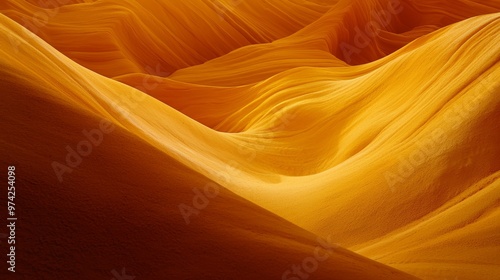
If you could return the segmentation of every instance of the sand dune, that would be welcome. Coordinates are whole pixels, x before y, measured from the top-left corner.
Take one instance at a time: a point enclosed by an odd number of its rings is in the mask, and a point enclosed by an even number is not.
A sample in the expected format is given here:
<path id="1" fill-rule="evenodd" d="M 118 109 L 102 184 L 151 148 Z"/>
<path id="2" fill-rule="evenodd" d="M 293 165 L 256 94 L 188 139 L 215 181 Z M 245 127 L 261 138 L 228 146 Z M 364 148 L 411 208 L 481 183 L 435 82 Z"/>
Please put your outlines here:
<path id="1" fill-rule="evenodd" d="M 264 43 L 289 35 L 315 20 L 328 10 L 329 5 L 305 1 L 283 1 L 272 3 L 263 0 L 253 1 L 253 5 L 237 0 L 141 1 L 81 1 L 73 3 L 66 0 L 48 1 L 46 5 L 13 0 L 0 3 L 0 11 L 28 28 L 63 53 L 84 66 L 109 77 L 132 73 L 148 73 L 147 66 L 155 68 L 158 63 L 169 74 L 178 69 L 202 63 L 249 44 Z M 45 11 L 45 7 L 52 8 L 53 3 L 69 3 L 54 10 Z M 199 25 L 206 27 L 198 30 Z M 279 13 L 280 17 L 272 16 Z"/>
<path id="2" fill-rule="evenodd" d="M 33 248 L 46 248 L 58 261 L 48 257 L 45 265 L 65 276 L 86 271 L 84 266 L 96 267 L 85 278 L 106 277 L 111 269 L 128 265 L 145 279 L 205 277 L 213 279 L 279 279 L 291 265 L 309 257 L 318 245 L 316 237 L 329 238 L 350 251 L 339 248 L 311 274 L 312 279 L 500 279 L 499 171 L 500 141 L 500 1 L 392 1 L 388 0 L 292 1 L 119 1 L 66 1 L 60 7 L 47 10 L 40 3 L 9 0 L 0 4 L 2 44 L 2 120 L 6 128 L 1 139 L 3 161 L 26 166 L 24 182 L 31 197 L 24 198 L 33 210 L 25 213 L 30 222 L 24 235 Z M 84 136 L 80 130 L 98 127 L 100 119 L 107 119 L 117 128 L 75 168 L 54 170 L 54 161 L 65 163 L 66 145 L 77 145 Z M 193 188 L 213 181 L 221 186 L 221 193 L 187 226 L 177 206 L 192 201 Z M 23 28 L 41 12 L 51 16 L 47 22 L 28 29 Z M 73 220 L 48 230 L 51 216 L 41 217 L 38 213 L 51 213 L 59 220 Z M 76 267 L 69 263 L 101 250 L 103 254 Z M 51 231 L 51 238 L 37 240 L 32 238 L 35 231 Z M 73 250 L 85 250 L 80 256 L 63 256 Z M 35 251 L 21 261 L 36 262 Z M 69 238 L 83 228 L 76 241 Z M 97 231 L 99 237 L 90 242 L 90 236 Z M 47 246 L 59 242 L 59 250 Z M 117 261 L 108 257 L 118 251 Z"/>
<path id="3" fill-rule="evenodd" d="M 294 264 L 314 255 L 316 248 L 321 245 L 314 235 L 239 197 L 177 162 L 123 127 L 118 121 L 98 110 L 92 112 L 83 104 L 96 102 L 92 106 L 97 107 L 98 101 L 84 98 L 90 93 L 104 97 L 112 95 L 111 91 L 124 92 L 134 90 L 84 69 L 58 54 L 54 49 L 40 41 L 23 41 L 17 57 L 9 56 L 6 52 L 2 64 L 2 110 L 5 130 L 12 132 L 2 137 L 2 147 L 9 151 L 4 160 L 18 165 L 19 186 L 26 195 L 20 195 L 18 200 L 24 225 L 19 238 L 24 240 L 22 248 L 25 253 L 18 258 L 18 266 L 32 268 L 23 270 L 23 276 L 41 279 L 39 274 L 49 270 L 52 279 L 93 279 L 110 277 L 114 267 L 118 272 L 125 265 L 129 274 L 146 279 L 160 279 L 164 277 L 218 279 L 223 275 L 227 279 L 279 279 Z M 410 276 L 352 253 L 331 243 L 320 255 L 330 254 L 314 272 L 314 277 L 335 279 L 416 279 Z M 60 184 L 56 176 L 47 170 L 52 164 L 50 158 L 63 162 L 67 155 L 66 144 L 80 152 L 79 143 L 88 139 L 79 130 L 83 127 L 92 132 L 101 127 L 104 119 L 109 118 L 105 127 L 113 131 L 102 130 L 103 137 L 90 156 L 83 158 L 81 165 L 63 176 L 64 184 Z M 179 212 L 178 205 L 191 203 L 195 194 L 192 189 L 204 190 L 207 185 L 220 192 L 207 206 L 200 217 L 191 216 L 189 226 Z M 2 50 L 12 50 L 7 36 L 19 36 L 20 27 L 1 16 Z M 70 78 L 81 81 L 79 85 L 65 83 L 70 87 L 63 88 L 62 84 L 44 87 L 52 79 Z M 108 90 L 90 88 L 99 82 L 109 85 Z M 39 72 L 29 71 L 30 67 L 47 69 Z M 37 61 L 36 65 L 21 65 L 28 61 Z M 154 103 L 155 99 L 147 99 L 145 103 Z M 76 102 L 76 97 L 81 97 L 80 103 Z"/>

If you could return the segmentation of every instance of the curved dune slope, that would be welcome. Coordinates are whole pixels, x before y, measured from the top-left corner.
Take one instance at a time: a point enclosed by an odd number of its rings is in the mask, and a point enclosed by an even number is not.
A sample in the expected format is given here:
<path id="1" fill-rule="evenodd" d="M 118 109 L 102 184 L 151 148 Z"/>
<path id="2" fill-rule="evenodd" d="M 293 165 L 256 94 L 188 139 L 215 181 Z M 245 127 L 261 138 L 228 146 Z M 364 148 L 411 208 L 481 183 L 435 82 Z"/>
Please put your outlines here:
<path id="1" fill-rule="evenodd" d="M 500 172 L 496 172 L 472 185 L 468 190 L 458 195 L 430 214 L 410 225 L 382 238 L 375 242 L 370 242 L 360 246 L 358 252 L 379 261 L 412 273 L 425 279 L 441 279 L 455 275 L 459 279 L 496 279 L 500 273 L 498 258 L 500 233 L 498 223 L 500 216 Z M 386 248 L 398 247 L 391 251 Z"/>
<path id="2" fill-rule="evenodd" d="M 106 100 L 117 92 L 133 92 L 144 94 L 91 72 L 73 63 L 41 40 L 25 39 L 20 27 L 1 15 L 0 20 L 2 56 L 1 100 L 3 128 L 11 133 L 2 135 L 2 159 L 17 166 L 19 196 L 17 201 L 23 221 L 18 238 L 23 240 L 23 254 L 18 257 L 18 266 L 23 276 L 39 279 L 49 270 L 51 279 L 104 279 L 112 277 L 112 271 L 121 271 L 124 266 L 128 274 L 145 279 L 160 279 L 171 277 L 175 279 L 219 279 L 222 275 L 230 279 L 279 279 L 294 264 L 301 264 L 304 259 L 314 255 L 315 250 L 320 244 L 313 235 L 222 188 L 219 193 L 198 216 L 190 217 L 189 226 L 179 212 L 178 205 L 192 202 L 194 195 L 192 189 L 202 189 L 211 181 L 177 162 L 122 126 L 115 115 L 105 114 Z M 415 278 L 332 245 L 330 255 L 314 273 L 314 277 L 333 279 L 414 279 Z M 105 133 L 101 143 L 70 173 L 63 174 L 63 184 L 49 170 L 54 160 L 63 162 L 68 152 L 66 146 L 77 146 L 83 140 L 82 127 L 89 131 L 100 127 L 104 117 L 115 125 L 110 133 Z M 9 36 L 17 37 L 22 42 L 17 55 L 13 56 Z M 159 103 L 153 99 L 145 99 L 144 103 Z M 79 83 L 65 83 L 66 79 L 71 79 Z M 93 111 L 89 107 L 102 109 Z"/>
<path id="3" fill-rule="evenodd" d="M 47 23 L 30 31 L 19 26 L 40 9 L 35 2 L 9 0 L 0 4 L 2 15 L 2 77 L 7 89 L 3 104 L 20 104 L 13 95 L 41 107 L 43 118 L 26 111 L 12 112 L 5 125 L 23 127 L 25 132 L 1 138 L 11 150 L 26 157 L 10 157 L 23 163 L 33 156 L 28 186 L 53 184 L 57 179 L 50 164 L 53 160 L 64 160 L 66 143 L 77 143 L 79 130 L 100 118 L 110 119 L 118 128 L 109 138 L 114 144 L 93 153 L 71 173 L 64 173 L 64 192 L 51 189 L 52 195 L 72 197 L 71 203 L 82 203 L 73 191 L 105 209 L 104 201 L 91 197 L 95 192 L 118 203 L 113 196 L 136 197 L 131 208 L 147 206 L 160 217 L 146 220 L 159 229 L 153 240 L 173 238 L 154 254 L 178 254 L 194 261 L 215 247 L 223 251 L 224 259 L 210 255 L 194 265 L 220 268 L 213 276 L 226 270 L 229 276 L 243 270 L 250 280 L 256 277 L 250 264 L 260 268 L 265 259 L 278 259 L 278 263 L 264 265 L 263 274 L 277 280 L 290 263 L 298 262 L 316 246 L 314 235 L 328 238 L 372 261 L 342 250 L 316 271 L 318 279 L 386 279 L 407 277 L 397 269 L 423 279 L 499 279 L 500 271 L 500 145 L 500 1 L 473 0 L 447 1 L 422 0 L 256 1 L 142 1 L 67 1 Z M 194 231 L 185 236 L 177 204 L 192 200 L 192 189 L 206 178 L 222 186 L 220 198 L 200 214 Z M 358 35 L 383 13 L 391 17 L 366 40 Z M 252 252 L 252 259 L 239 259 L 229 266 L 223 260 L 236 256 L 240 252 Z M 35 134 L 41 147 L 17 145 Z M 139 214 L 126 210 L 134 218 L 122 226 L 141 225 Z M 184 271 L 172 268 L 181 263 L 173 263 L 167 273 L 183 276 Z M 120 207 L 101 216 L 117 216 L 129 202 Z M 161 194 L 154 202 L 149 202 L 146 190 Z M 227 243 L 205 244 L 231 235 Z M 88 216 L 95 215 L 89 208 L 82 220 L 90 224 Z M 107 167 L 99 159 L 100 155 L 116 167 Z M 172 225 L 159 225 L 161 218 L 168 219 Z M 166 272 L 153 266 L 150 273 Z M 94 15 L 91 20 L 82 15 L 90 11 Z M 371 261 L 391 266 L 395 271 Z M 26 118 L 38 118 L 33 124 Z M 244 244 L 240 251 L 232 248 Z M 40 209 L 48 206 L 39 201 Z"/>
<path id="4" fill-rule="evenodd" d="M 80 64 L 101 74 L 111 77 L 132 73 L 151 73 L 160 64 L 163 75 L 168 75 L 178 69 L 202 63 L 245 45 L 269 42 L 287 36 L 315 20 L 328 10 L 329 5 L 313 3 L 315 1 L 281 1 L 274 3 L 263 0 L 252 1 L 252 6 L 247 1 L 233 0 L 146 1 L 123 1 L 119 0 L 91 1 L 84 3 L 72 3 L 66 0 L 30 2 L 11 0 L 0 3 L 0 11 L 18 22 L 48 42 L 54 47 Z M 69 3 L 66 5 L 56 5 L 59 3 Z"/>
<path id="5" fill-rule="evenodd" d="M 457 1 L 361 0 L 298 1 L 286 0 L 265 1 L 223 0 L 157 1 L 120 1 L 116 0 L 94 1 L 24 1 L 8 0 L 0 4 L 1 11 L 39 36 L 66 55 L 86 67 L 108 77 L 114 77 L 134 73 L 153 74 L 159 76 L 170 76 L 176 80 L 200 84 L 229 86 L 257 82 L 285 70 L 301 66 L 328 67 L 349 64 L 360 64 L 375 60 L 391 53 L 417 38 L 445 26 L 473 16 L 500 11 L 500 1 L 468 0 Z M 231 51 L 235 53 L 219 58 Z M 216 58 L 214 62 L 202 64 Z"/>
<path id="6" fill-rule="evenodd" d="M 179 81 L 216 86 L 232 86 L 258 82 L 282 71 L 301 66 L 324 67 L 362 64 L 376 60 L 394 52 L 415 39 L 453 23 L 475 16 L 500 11 L 500 1 L 458 1 L 447 1 L 363 0 L 341 0 L 319 19 L 290 36 L 276 40 L 270 44 L 253 45 L 238 49 L 231 53 L 203 64 L 179 70 L 169 77 Z"/>

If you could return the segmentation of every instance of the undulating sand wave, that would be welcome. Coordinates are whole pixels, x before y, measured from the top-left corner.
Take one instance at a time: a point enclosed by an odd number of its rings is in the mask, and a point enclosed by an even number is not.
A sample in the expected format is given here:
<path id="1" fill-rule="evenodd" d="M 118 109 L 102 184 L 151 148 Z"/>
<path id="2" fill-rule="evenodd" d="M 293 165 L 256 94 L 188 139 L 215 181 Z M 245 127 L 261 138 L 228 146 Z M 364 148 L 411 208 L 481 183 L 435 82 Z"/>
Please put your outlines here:
<path id="1" fill-rule="evenodd" d="M 167 275 L 181 279 L 209 274 L 208 280 L 224 274 L 230 279 L 280 279 L 283 272 L 315 250 L 318 237 L 340 244 L 314 274 L 313 279 L 499 279 L 500 264 L 500 1 L 320 0 L 245 1 L 241 0 L 139 1 L 60 1 L 57 7 L 42 6 L 41 2 L 10 0 L 0 3 L 2 118 L 6 128 L 1 137 L 4 160 L 29 163 L 24 183 L 33 195 L 24 199 L 38 211 L 49 211 L 52 204 L 57 205 L 60 220 L 79 220 L 70 224 L 61 245 L 76 249 L 95 241 L 83 238 L 101 230 L 89 253 L 104 246 L 107 253 L 119 250 L 121 262 L 136 262 L 147 279 L 159 279 Z M 53 161 L 65 161 L 66 145 L 76 145 L 84 137 L 80 130 L 98 127 L 100 120 L 108 120 L 116 129 L 77 167 L 55 171 Z M 220 193 L 186 230 L 178 205 L 191 202 L 194 188 L 207 185 L 220 186 Z M 114 229 L 109 225 L 93 225 L 90 217 L 97 213 L 119 219 L 121 210 L 131 216 Z M 142 246 L 154 246 L 148 260 L 158 258 L 168 265 L 137 262 L 134 255 L 146 254 Z M 92 277 L 102 277 L 113 263 L 98 258 L 86 264 L 103 263 Z M 32 230 L 46 230 L 42 224 L 49 221 L 34 212 Z M 72 244 L 70 235 L 80 227 L 86 233 Z M 68 276 L 61 263 L 45 264 Z M 107 234 L 110 230 L 118 237 L 114 244 Z M 32 247 L 42 247 L 45 241 L 35 240 Z M 148 235 L 140 230 L 143 223 L 149 226 Z M 188 271 L 181 267 L 184 261 L 194 268 Z M 117 202 L 116 210 L 104 207 Z M 131 236 L 144 242 L 126 241 Z M 62 234 L 63 226 L 51 232 Z"/>

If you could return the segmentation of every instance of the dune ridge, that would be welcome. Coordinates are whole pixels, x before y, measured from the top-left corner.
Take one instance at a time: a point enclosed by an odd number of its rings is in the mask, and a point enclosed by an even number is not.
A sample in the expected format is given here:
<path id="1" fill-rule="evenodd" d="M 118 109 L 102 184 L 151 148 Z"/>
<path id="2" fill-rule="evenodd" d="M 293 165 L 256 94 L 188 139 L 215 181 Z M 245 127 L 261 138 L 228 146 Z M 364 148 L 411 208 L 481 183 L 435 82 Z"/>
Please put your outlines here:
<path id="1" fill-rule="evenodd" d="M 2 59 L 1 64 L 2 112 L 12 112 L 5 115 L 5 129 L 13 132 L 2 137 L 2 147 L 9 150 L 4 159 L 17 165 L 19 184 L 29 195 L 18 196 L 17 204 L 26 206 L 25 210 L 20 210 L 25 225 L 19 235 L 24 241 L 22 255 L 18 257 L 18 267 L 32 267 L 22 269 L 22 279 L 34 278 L 41 279 L 93 279 L 110 277 L 112 271 L 121 271 L 132 277 L 148 279 L 160 279 L 164 277 L 218 279 L 222 276 L 235 279 L 282 279 L 295 263 L 300 265 L 320 247 L 321 265 L 314 269 L 314 277 L 333 279 L 418 279 L 348 251 L 331 242 L 329 238 L 324 240 L 249 202 L 180 163 L 141 137 L 132 127 L 134 123 L 124 115 L 106 113 L 115 92 L 128 93 L 139 91 L 87 70 L 66 58 L 40 39 L 24 38 L 19 25 L 4 16 L 0 16 Z M 47 168 L 52 159 L 63 162 L 67 151 L 61 148 L 81 141 L 80 129 L 100 127 L 104 119 L 113 130 L 104 136 L 102 147 L 96 145 L 94 154 L 85 158 L 79 167 L 63 176 L 64 185 Z M 194 194 L 192 190 L 208 185 L 215 186 L 216 197 L 203 214 L 203 218 L 190 217 L 190 223 L 186 225 L 184 217 L 179 214 L 178 205 L 192 202 Z M 16 56 L 4 51 L 11 48 L 8 36 L 18 36 L 22 43 Z M 62 79 L 78 80 L 80 84 L 68 83 Z M 152 104 L 160 102 L 150 98 L 143 102 Z M 37 61 L 37 65 L 27 65 L 25 61 Z M 50 275 L 45 275 L 42 271 L 50 271 Z M 127 270 L 119 269 L 126 264 Z M 29 101 L 32 107 L 24 106 Z"/>

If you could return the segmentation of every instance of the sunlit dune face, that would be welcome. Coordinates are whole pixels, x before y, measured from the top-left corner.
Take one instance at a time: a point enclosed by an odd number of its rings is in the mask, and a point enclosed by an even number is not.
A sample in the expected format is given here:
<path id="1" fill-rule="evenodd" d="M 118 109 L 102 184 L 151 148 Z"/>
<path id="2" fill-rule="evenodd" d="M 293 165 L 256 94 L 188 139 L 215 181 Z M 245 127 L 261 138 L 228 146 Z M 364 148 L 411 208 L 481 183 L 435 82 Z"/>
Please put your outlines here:
<path id="1" fill-rule="evenodd" d="M 0 233 L 0 244 L 8 243 L 7 267 L 1 272 L 22 279 L 344 279 L 468 279 L 497 279 L 500 274 L 500 43 L 500 0 L 433 1 L 387 0 L 185 0 L 126 1 L 112 0 L 7 0 L 0 3 L 0 100 L 2 129 L 0 157 L 12 189 L 1 205 L 15 202 L 16 227 Z"/>

